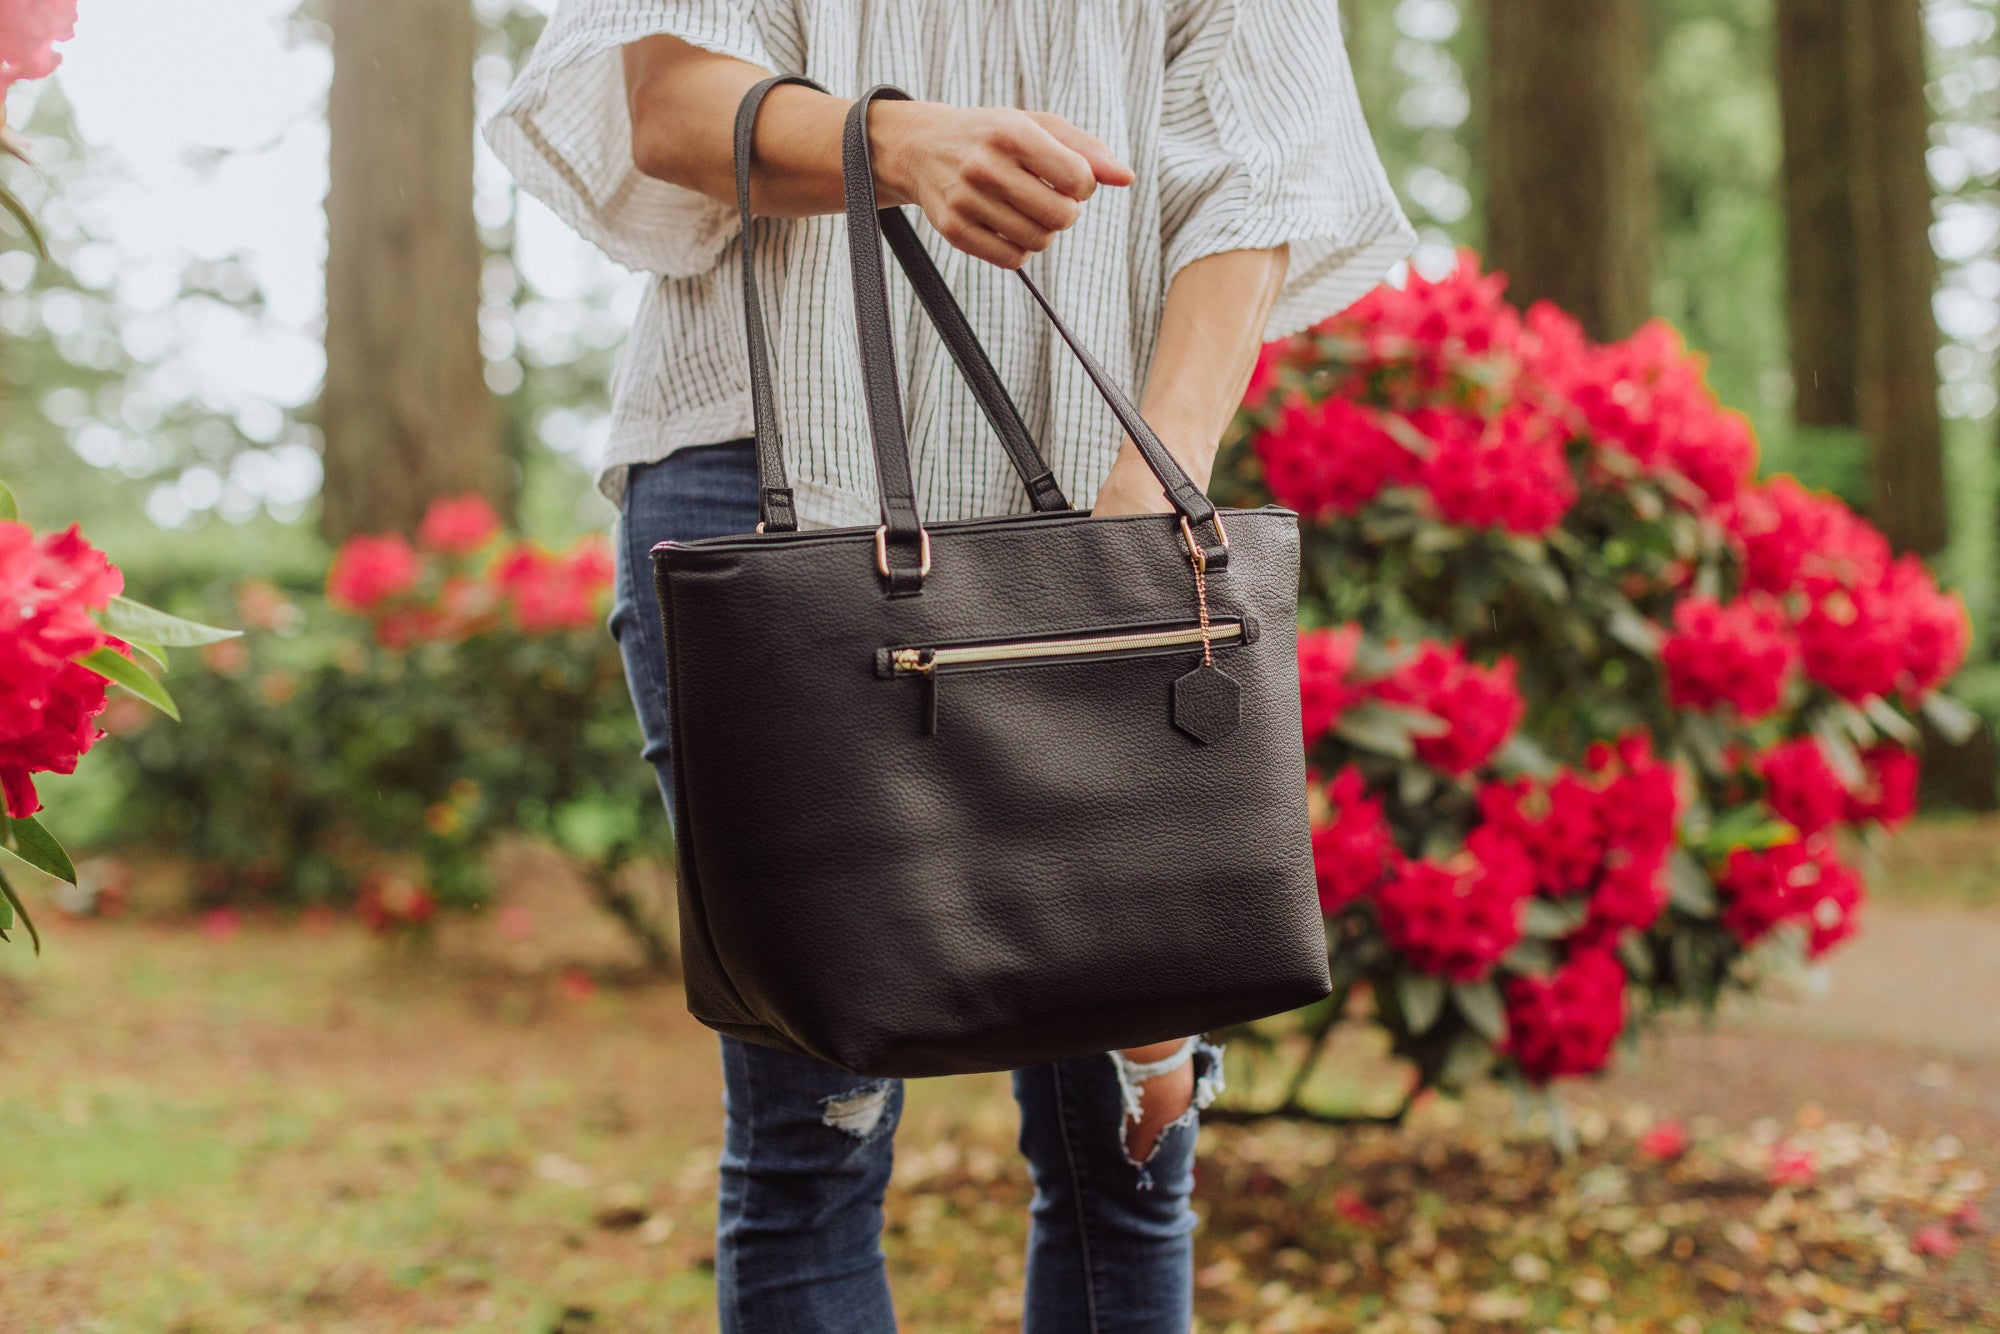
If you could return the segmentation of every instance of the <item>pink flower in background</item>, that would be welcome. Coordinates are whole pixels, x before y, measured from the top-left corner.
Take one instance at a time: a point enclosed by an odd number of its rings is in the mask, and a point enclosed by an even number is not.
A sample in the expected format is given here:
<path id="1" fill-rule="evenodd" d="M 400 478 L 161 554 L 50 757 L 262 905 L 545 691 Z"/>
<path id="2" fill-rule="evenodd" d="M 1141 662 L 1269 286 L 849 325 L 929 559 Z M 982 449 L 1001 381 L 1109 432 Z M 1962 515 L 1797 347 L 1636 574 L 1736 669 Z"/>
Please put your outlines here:
<path id="1" fill-rule="evenodd" d="M 438 499 L 429 506 L 419 526 L 418 544 L 426 550 L 451 555 L 464 555 L 478 550 L 500 532 L 500 520 L 484 497 L 475 492 L 461 496 Z"/>
<path id="2" fill-rule="evenodd" d="M 1372 689 L 1377 698 L 1429 713 L 1446 724 L 1444 733 L 1418 736 L 1413 743 L 1418 756 L 1441 771 L 1458 777 L 1481 767 L 1507 739 L 1525 713 L 1525 703 L 1515 685 L 1516 666 L 1512 658 L 1502 658 L 1489 668 L 1468 660 L 1462 646 L 1430 642 Z"/>
<path id="3" fill-rule="evenodd" d="M 1686 1153 L 1690 1145 L 1690 1138 L 1686 1129 L 1679 1121 L 1667 1120 L 1657 1124 L 1643 1134 L 1638 1141 L 1639 1152 L 1644 1156 L 1655 1161 L 1667 1161 L 1679 1158 Z"/>
<path id="4" fill-rule="evenodd" d="M 416 584 L 420 574 L 419 558 L 407 540 L 397 534 L 352 537 L 336 554 L 327 578 L 327 598 L 338 609 L 352 613 L 367 611 L 387 599 L 408 591 Z"/>
<path id="5" fill-rule="evenodd" d="M 1706 596 L 1689 597 L 1675 608 L 1673 631 L 1662 644 L 1662 658 L 1667 670 L 1669 701 L 1677 708 L 1706 709 L 1727 703 L 1747 722 L 1766 716 L 1779 706 L 1798 657 L 1798 649 L 1786 625 L 1781 609 L 1768 599 L 1753 594 L 1726 605 Z"/>
<path id="6" fill-rule="evenodd" d="M 1335 725 L 1346 710 L 1366 695 L 1365 689 L 1354 682 L 1353 674 L 1363 632 L 1357 624 L 1330 629 L 1300 630 L 1297 643 L 1303 733 L 1308 747 Z"/>
<path id="7" fill-rule="evenodd" d="M 1773 1187 L 1801 1188 L 1813 1186 L 1818 1181 L 1819 1169 L 1816 1155 L 1810 1148 L 1789 1144 L 1782 1144 L 1774 1148 L 1766 1178 Z"/>
<path id="8" fill-rule="evenodd" d="M 0 785 L 7 815 L 24 819 L 42 808 L 31 775 L 47 772 L 67 774 L 103 734 L 95 722 L 107 702 L 104 679 L 74 660 L 114 643 L 89 614 L 104 609 L 123 586 L 122 573 L 74 529 L 37 538 L 24 524 L 0 521 Z"/>
<path id="9" fill-rule="evenodd" d="M 45 78 L 61 64 L 61 55 L 54 50 L 54 44 L 73 39 L 77 14 L 77 0 L 0 0 L 0 97 L 16 82 Z"/>

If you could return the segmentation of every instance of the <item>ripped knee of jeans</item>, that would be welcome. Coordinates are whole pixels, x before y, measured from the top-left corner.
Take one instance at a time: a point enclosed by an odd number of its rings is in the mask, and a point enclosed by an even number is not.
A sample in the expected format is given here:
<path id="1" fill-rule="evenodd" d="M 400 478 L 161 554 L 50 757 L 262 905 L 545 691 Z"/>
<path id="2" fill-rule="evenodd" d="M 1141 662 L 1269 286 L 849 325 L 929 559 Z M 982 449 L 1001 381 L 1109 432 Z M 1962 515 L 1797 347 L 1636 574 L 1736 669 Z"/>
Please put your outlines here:
<path id="1" fill-rule="evenodd" d="M 1167 1135 L 1175 1129 L 1193 1124 L 1201 1111 L 1210 1106 L 1224 1089 L 1222 1047 L 1198 1037 L 1190 1037 L 1177 1051 L 1159 1061 L 1139 1063 L 1116 1051 L 1109 1053 L 1118 1077 L 1121 1102 L 1120 1140 L 1126 1161 L 1139 1171 L 1138 1189 L 1150 1189 L 1153 1184 L 1149 1166 Z M 1195 1068 L 1191 1095 L 1185 1108 L 1159 1128 L 1142 1158 L 1132 1152 L 1131 1135 L 1147 1118 L 1146 1084 L 1192 1063 Z"/>
<path id="2" fill-rule="evenodd" d="M 886 1080 L 878 1080 L 847 1092 L 829 1096 L 821 1100 L 822 1124 L 861 1139 L 868 1138 L 881 1128 L 888 1113 L 891 1084 Z"/>

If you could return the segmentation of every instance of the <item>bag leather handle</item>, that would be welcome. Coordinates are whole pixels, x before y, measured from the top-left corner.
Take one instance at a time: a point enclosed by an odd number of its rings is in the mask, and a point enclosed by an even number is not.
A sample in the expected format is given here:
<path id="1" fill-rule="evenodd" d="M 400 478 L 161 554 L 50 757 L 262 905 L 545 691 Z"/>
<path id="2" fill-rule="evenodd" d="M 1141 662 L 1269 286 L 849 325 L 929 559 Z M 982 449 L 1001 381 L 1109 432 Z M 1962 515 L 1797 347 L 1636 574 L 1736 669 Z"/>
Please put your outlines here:
<path id="1" fill-rule="evenodd" d="M 848 113 L 843 135 L 843 170 L 858 339 L 887 549 L 894 555 L 881 562 L 893 595 L 918 591 L 927 561 L 910 481 L 909 459 L 886 293 L 886 274 L 877 232 L 908 224 L 897 209 L 877 209 L 867 130 L 867 111 L 875 99 L 911 100 L 905 91 L 879 84 L 858 97 Z M 1228 545 L 1213 503 L 1193 482 L 1116 383 L 1062 321 L 1040 289 L 1023 270 L 1016 273 L 1074 355 L 1188 527 L 1210 569 L 1227 564 Z M 1211 527 L 1215 540 L 1212 547 L 1192 533 Z"/>
<path id="2" fill-rule="evenodd" d="M 955 298 L 906 218 L 897 213 L 885 216 L 883 230 L 899 262 L 942 337 L 948 351 L 992 426 L 1027 492 L 1032 507 L 1040 512 L 1066 510 L 1071 507 Z M 794 531 L 797 525 L 792 492 L 788 484 L 780 431 L 777 423 L 768 340 L 750 250 L 751 221 L 750 182 L 754 124 L 763 100 L 773 88 L 791 83 L 826 91 L 814 81 L 799 75 L 778 75 L 752 86 L 739 104 L 734 131 L 734 159 L 741 231 L 746 335 L 749 346 L 753 413 L 760 480 L 760 519 L 766 532 Z"/>

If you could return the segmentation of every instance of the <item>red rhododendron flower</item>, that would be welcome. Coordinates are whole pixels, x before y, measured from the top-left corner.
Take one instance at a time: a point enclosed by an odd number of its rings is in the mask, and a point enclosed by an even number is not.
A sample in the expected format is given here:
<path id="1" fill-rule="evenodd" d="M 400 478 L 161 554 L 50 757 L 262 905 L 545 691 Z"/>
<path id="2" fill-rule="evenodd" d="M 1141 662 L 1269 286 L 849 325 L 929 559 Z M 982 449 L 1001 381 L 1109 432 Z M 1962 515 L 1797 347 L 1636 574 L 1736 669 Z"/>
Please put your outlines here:
<path id="1" fill-rule="evenodd" d="M 1669 700 L 1675 707 L 1701 709 L 1729 704 L 1744 721 L 1755 721 L 1777 709 L 1799 652 L 1778 606 L 1766 599 L 1751 595 L 1726 606 L 1709 597 L 1690 597 L 1675 607 L 1674 630 L 1662 645 L 1661 655 L 1667 671 Z"/>
<path id="2" fill-rule="evenodd" d="M 1308 747 L 1318 740 L 1337 722 L 1342 714 L 1367 693 L 1352 678 L 1362 632 L 1358 624 L 1328 629 L 1299 631 L 1297 643 L 1303 734 Z"/>
<path id="3" fill-rule="evenodd" d="M 1465 850 L 1446 861 L 1425 860 L 1408 863 L 1374 894 L 1383 934 L 1413 968 L 1456 981 L 1480 980 L 1521 939 L 1523 902 L 1532 893 L 1534 872 L 1525 855 L 1510 840 L 1481 828 L 1468 838 Z"/>
<path id="4" fill-rule="evenodd" d="M 123 587 L 122 574 L 74 528 L 37 538 L 24 524 L 0 521 L 0 787 L 8 816 L 25 819 L 41 808 L 31 775 L 43 772 L 68 773 L 103 734 L 94 721 L 105 707 L 105 680 L 73 661 L 113 642 L 88 613 L 103 609 Z"/>
<path id="5" fill-rule="evenodd" d="M 1547 415 L 1516 405 L 1490 421 L 1471 412 L 1426 410 L 1411 414 L 1409 423 L 1431 440 L 1433 449 L 1422 465 L 1421 481 L 1441 517 L 1457 525 L 1540 536 L 1557 526 L 1577 498 L 1577 489 L 1565 455 L 1566 434 Z"/>
<path id="6" fill-rule="evenodd" d="M 604 593 L 612 587 L 615 577 L 615 561 L 608 541 L 602 535 L 594 534 L 579 539 L 564 556 L 568 574 L 580 587 L 593 596 Z"/>
<path id="7" fill-rule="evenodd" d="M 1403 289 L 1382 284 L 1314 329 L 1316 334 L 1353 343 L 1356 350 L 1345 357 L 1354 367 L 1354 380 L 1373 386 L 1394 403 L 1417 405 L 1452 384 L 1468 361 L 1489 360 L 1511 351 L 1520 331 L 1520 318 L 1502 296 L 1507 282 L 1503 274 L 1482 274 L 1477 254 L 1461 249 L 1454 271 L 1434 282 L 1413 271 Z M 1478 388 L 1477 380 L 1466 380 L 1467 387 Z"/>
<path id="8" fill-rule="evenodd" d="M 1589 902 L 1589 912 L 1582 935 L 1589 940 L 1611 941 L 1626 931 L 1648 931 L 1665 911 L 1670 897 L 1664 857 L 1634 854 L 1620 849 L 1609 854 L 1606 868 Z"/>
<path id="9" fill-rule="evenodd" d="M 1767 1175 L 1768 1183 L 1776 1187 L 1803 1188 L 1812 1186 L 1818 1180 L 1819 1170 L 1816 1154 L 1810 1148 L 1789 1144 L 1781 1144 L 1773 1148 Z"/>
<path id="10" fill-rule="evenodd" d="M 1942 593 L 1917 557 L 1906 556 L 1886 569 L 1879 579 L 1850 588 L 1834 588 L 1818 596 L 1796 626 L 1807 675 L 1843 698 L 1858 701 L 1899 691 L 1914 698 L 1929 692 L 1959 669 L 1969 648 L 1970 628 L 1963 606 L 1956 597 Z"/>
<path id="11" fill-rule="evenodd" d="M 1504 1048 L 1517 1062 L 1525 1078 L 1543 1084 L 1555 1078 L 1591 1074 L 1603 1068 L 1626 1021 L 1626 972 L 1606 949 L 1581 949 L 1549 978 L 1518 977 L 1509 980 L 1506 990 L 1507 1039 Z"/>
<path id="12" fill-rule="evenodd" d="M 1330 915 L 1374 888 L 1401 863 L 1401 855 L 1382 812 L 1381 800 L 1366 795 L 1363 776 L 1351 765 L 1340 772 L 1324 791 L 1333 816 L 1313 829 L 1311 839 L 1321 910 Z"/>
<path id="13" fill-rule="evenodd" d="M 1619 450 L 1649 472 L 1672 471 L 1692 483 L 1712 502 L 1727 502 L 1749 479 L 1755 464 L 1755 440 L 1744 417 L 1723 407 L 1704 383 L 1702 361 L 1688 353 L 1678 333 L 1664 321 L 1654 320 L 1620 343 L 1571 350 L 1561 363 L 1540 365 L 1551 386 L 1574 407 L 1591 439 L 1600 447 Z"/>
<path id="14" fill-rule="evenodd" d="M 1786 842 L 1764 849 L 1737 849 L 1731 853 L 1717 885 L 1724 897 L 1723 926 L 1746 945 L 1755 944 L 1781 923 L 1798 922 L 1808 931 L 1808 952 L 1816 958 L 1853 933 L 1863 894 L 1859 876 L 1838 860 L 1826 838 Z"/>
<path id="15" fill-rule="evenodd" d="M 610 585 L 609 558 L 601 543 L 584 543 L 562 556 L 525 542 L 516 544 L 493 567 L 491 577 L 502 592 L 518 629 L 532 635 L 587 627 L 597 619 L 597 597 Z"/>
<path id="16" fill-rule="evenodd" d="M 1664 1161 L 1676 1159 L 1684 1155 L 1690 1147 L 1691 1141 L 1685 1126 L 1677 1120 L 1668 1120 L 1656 1124 L 1639 1137 L 1638 1150 L 1643 1156 L 1658 1161 Z"/>
<path id="17" fill-rule="evenodd" d="M 427 509 L 419 526 L 418 543 L 425 549 L 447 555 L 462 555 L 477 551 L 499 533 L 501 524 L 486 498 L 476 492 L 460 496 L 435 500 Z"/>
<path id="18" fill-rule="evenodd" d="M 1674 843 L 1680 810 L 1679 783 L 1674 765 L 1654 757 L 1651 736 L 1642 730 L 1621 736 L 1614 744 L 1595 743 L 1587 754 L 1586 767 L 1600 789 L 1599 814 L 1607 847 L 1625 852 L 1636 861 L 1664 859 Z"/>
<path id="19" fill-rule="evenodd" d="M 1373 687 L 1373 694 L 1386 701 L 1406 705 L 1435 716 L 1447 725 L 1442 734 L 1414 738 L 1415 753 L 1427 763 L 1450 775 L 1464 775 L 1482 766 L 1507 739 L 1525 712 L 1525 704 L 1515 685 L 1515 663 L 1508 657 L 1487 668 L 1467 661 L 1460 646 L 1425 643 L 1414 656 Z"/>
<path id="20" fill-rule="evenodd" d="M 350 613 L 365 613 L 386 600 L 409 591 L 417 583 L 420 573 L 419 557 L 406 539 L 396 534 L 357 536 L 349 539 L 336 553 L 328 574 L 327 596 L 334 607 Z"/>
<path id="21" fill-rule="evenodd" d="M 1915 811 L 1920 771 L 1919 757 L 1913 752 L 1897 746 L 1884 744 L 1871 748 L 1862 755 L 1867 779 L 1860 790 L 1848 795 L 1844 816 L 1851 822 L 1872 820 L 1891 830 L 1901 826 Z"/>
<path id="22" fill-rule="evenodd" d="M 1524 850 L 1535 867 L 1540 890 L 1555 897 L 1589 890 L 1601 871 L 1606 849 L 1599 791 L 1574 774 L 1566 772 L 1546 786 L 1524 779 L 1486 784 L 1478 795 L 1485 826 L 1504 833 Z"/>
<path id="23" fill-rule="evenodd" d="M 1417 456 L 1388 432 L 1375 412 L 1337 397 L 1315 406 L 1296 400 L 1256 439 L 1255 449 L 1264 466 L 1267 484 L 1274 498 L 1309 521 L 1322 521 L 1334 515 L 1352 514 L 1373 499 L 1386 486 L 1414 481 L 1421 463 Z"/>
<path id="24" fill-rule="evenodd" d="M 355 912 L 368 929 L 377 934 L 389 934 L 398 930 L 423 926 L 435 916 L 439 905 L 436 898 L 426 887 L 403 875 L 371 870 L 363 879 L 355 900 Z"/>
<path id="25" fill-rule="evenodd" d="M 1757 768 L 1766 785 L 1766 800 L 1775 812 L 1805 835 L 1817 834 L 1833 826 L 1846 812 L 1850 800 L 1848 792 L 1828 762 L 1820 744 L 1812 738 L 1800 738 L 1775 745 L 1758 757 Z"/>
<path id="26" fill-rule="evenodd" d="M 76 0 L 8 0 L 0 6 L 0 98 L 17 82 L 45 78 L 60 65 L 62 56 L 53 49 L 56 43 L 73 39 L 77 12 Z"/>
<path id="27" fill-rule="evenodd" d="M 1831 495 L 1810 491 L 1789 476 L 1779 476 L 1764 484 L 1744 488 L 1724 517 L 1728 528 L 1744 549 L 1744 582 L 1746 589 L 1781 594 L 1796 590 L 1823 591 L 1835 586 L 1850 587 L 1878 580 L 1890 565 L 1891 553 L 1886 538 Z"/>

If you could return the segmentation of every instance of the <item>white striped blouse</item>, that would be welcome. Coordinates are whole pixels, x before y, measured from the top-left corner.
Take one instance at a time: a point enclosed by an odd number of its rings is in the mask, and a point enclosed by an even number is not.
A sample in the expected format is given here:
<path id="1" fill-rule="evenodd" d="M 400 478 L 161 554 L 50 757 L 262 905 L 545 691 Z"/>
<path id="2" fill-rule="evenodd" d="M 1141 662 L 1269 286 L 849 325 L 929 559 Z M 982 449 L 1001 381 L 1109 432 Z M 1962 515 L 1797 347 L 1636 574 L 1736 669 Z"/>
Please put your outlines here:
<path id="1" fill-rule="evenodd" d="M 919 99 L 1050 111 L 1096 134 L 1138 174 L 1132 187 L 1100 190 L 1029 270 L 1088 347 L 1137 396 L 1150 363 L 1167 284 L 1185 264 L 1212 253 L 1290 244 L 1290 271 L 1267 330 L 1279 337 L 1337 311 L 1376 283 L 1414 241 L 1367 133 L 1340 35 L 1336 0 L 563 0 L 486 135 L 520 183 L 620 264 L 653 275 L 620 364 L 601 484 L 618 501 L 628 466 L 753 432 L 740 293 L 742 247 L 735 208 L 638 174 L 633 165 L 619 47 L 661 32 L 775 71 L 804 73 L 840 95 L 891 82 Z M 817 525 L 876 524 L 875 488 L 853 329 L 844 217 L 757 221 L 750 246 L 768 307 L 781 420 L 801 521 Z M 1016 280 L 955 250 L 919 226 L 1072 502 L 1087 506 L 1121 445 L 1122 433 Z M 1027 510 L 1027 496 L 906 283 L 890 283 L 917 497 L 927 520 Z"/>

